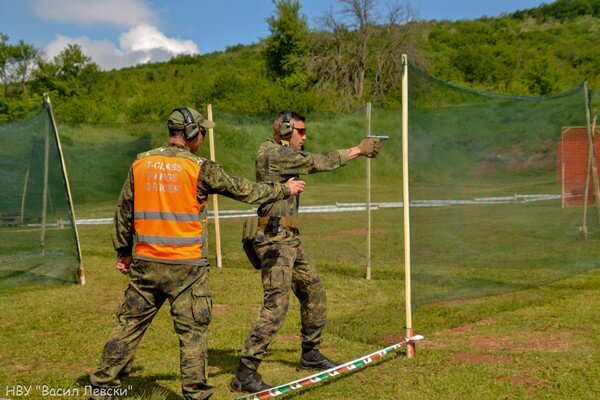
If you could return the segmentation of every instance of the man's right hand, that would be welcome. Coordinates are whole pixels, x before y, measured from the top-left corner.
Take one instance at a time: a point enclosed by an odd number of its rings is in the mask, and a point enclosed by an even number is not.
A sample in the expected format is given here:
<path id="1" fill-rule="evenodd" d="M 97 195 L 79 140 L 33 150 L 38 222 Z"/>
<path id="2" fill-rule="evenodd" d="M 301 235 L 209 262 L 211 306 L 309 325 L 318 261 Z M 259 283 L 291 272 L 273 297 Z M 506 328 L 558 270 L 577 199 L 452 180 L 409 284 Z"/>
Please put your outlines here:
<path id="1" fill-rule="evenodd" d="M 286 185 L 290 188 L 291 196 L 296 195 L 300 193 L 304 190 L 305 184 L 305 182 L 296 178 L 290 178 L 286 183 Z"/>
<path id="2" fill-rule="evenodd" d="M 358 147 L 362 155 L 369 157 L 375 157 L 378 153 L 380 149 L 381 143 L 379 139 L 375 138 L 364 138 L 361 142 L 357 147 Z"/>
<path id="3" fill-rule="evenodd" d="M 116 267 L 122 274 L 126 275 L 129 273 L 131 264 L 133 260 L 131 256 L 127 256 L 125 257 L 117 257 Z"/>

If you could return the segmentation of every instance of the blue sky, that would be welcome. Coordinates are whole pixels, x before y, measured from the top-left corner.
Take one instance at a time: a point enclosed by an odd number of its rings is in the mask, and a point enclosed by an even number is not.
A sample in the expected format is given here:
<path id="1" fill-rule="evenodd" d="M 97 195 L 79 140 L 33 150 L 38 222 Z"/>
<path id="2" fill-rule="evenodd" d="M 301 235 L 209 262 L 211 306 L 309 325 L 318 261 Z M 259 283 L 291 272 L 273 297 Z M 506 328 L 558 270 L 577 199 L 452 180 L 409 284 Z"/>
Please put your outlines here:
<path id="1" fill-rule="evenodd" d="M 56 55 L 69 43 L 78 43 L 89 56 L 104 69 L 121 68 L 139 63 L 166 60 L 177 54 L 200 54 L 224 50 L 227 46 L 255 43 L 269 34 L 266 18 L 273 14 L 275 8 L 272 0 L 4 0 L 0 0 L 0 32 L 9 35 L 9 43 L 15 43 L 21 40 L 33 44 L 50 58 Z M 497 16 L 501 14 L 535 7 L 553 1 L 527 0 L 397 0 L 397 4 L 409 5 L 419 20 L 472 19 L 484 16 Z M 334 0 L 300 0 L 302 13 L 306 15 L 311 27 L 317 26 L 319 17 L 331 9 L 335 11 L 339 4 Z M 386 4 L 386 0 L 379 0 L 380 4 Z"/>

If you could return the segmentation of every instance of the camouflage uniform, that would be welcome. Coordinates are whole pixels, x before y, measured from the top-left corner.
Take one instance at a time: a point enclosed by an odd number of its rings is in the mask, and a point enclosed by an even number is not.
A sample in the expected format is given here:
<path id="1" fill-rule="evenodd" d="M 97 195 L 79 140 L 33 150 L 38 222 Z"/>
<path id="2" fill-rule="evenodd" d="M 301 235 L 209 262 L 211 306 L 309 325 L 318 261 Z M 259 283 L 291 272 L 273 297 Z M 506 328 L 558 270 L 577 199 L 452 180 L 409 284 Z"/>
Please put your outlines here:
<path id="1" fill-rule="evenodd" d="M 211 319 L 212 298 L 208 282 L 209 266 L 207 259 L 203 258 L 184 264 L 155 262 L 134 258 L 129 275 L 129 283 L 118 311 L 118 324 L 113 330 L 104 348 L 99 368 L 89 376 L 93 387 L 100 388 L 117 388 L 127 374 L 138 344 L 148 326 L 165 301 L 169 301 L 176 334 L 179 338 L 182 381 L 182 392 L 185 399 L 207 399 L 213 394 L 212 386 L 207 383 L 206 369 L 207 329 Z M 162 147 L 137 156 L 142 157 L 159 151 L 169 156 L 192 158 L 201 166 L 196 191 L 198 200 L 201 205 L 201 220 L 206 233 L 206 215 L 208 194 L 221 194 L 240 201 L 257 204 L 283 199 L 290 196 L 290 189 L 282 183 L 259 184 L 229 174 L 215 163 L 194 155 L 185 147 L 173 144 L 167 144 Z M 133 208 L 134 186 L 133 175 L 131 170 L 120 195 L 115 216 L 115 227 L 113 242 L 119 258 L 132 255 L 134 235 L 134 212 Z M 206 247 L 206 234 L 201 244 Z"/>
<path id="2" fill-rule="evenodd" d="M 283 226 L 278 233 L 273 235 L 260 228 L 253 243 L 257 255 L 261 261 L 261 269 L 264 301 L 242 351 L 241 363 L 252 370 L 258 369 L 263 354 L 271 341 L 281 327 L 288 308 L 290 290 L 294 293 L 301 305 L 301 337 L 303 350 L 319 349 L 326 320 L 327 307 L 324 287 L 314 266 L 310 261 L 301 243 L 298 229 Z M 346 150 L 339 150 L 316 154 L 310 153 L 279 144 L 271 138 L 259 147 L 256 159 L 256 177 L 258 182 L 284 182 L 291 177 L 333 170 L 346 164 L 348 158 Z M 298 215 L 299 196 L 292 196 L 288 198 L 259 206 L 258 217 L 279 216 L 296 219 Z"/>

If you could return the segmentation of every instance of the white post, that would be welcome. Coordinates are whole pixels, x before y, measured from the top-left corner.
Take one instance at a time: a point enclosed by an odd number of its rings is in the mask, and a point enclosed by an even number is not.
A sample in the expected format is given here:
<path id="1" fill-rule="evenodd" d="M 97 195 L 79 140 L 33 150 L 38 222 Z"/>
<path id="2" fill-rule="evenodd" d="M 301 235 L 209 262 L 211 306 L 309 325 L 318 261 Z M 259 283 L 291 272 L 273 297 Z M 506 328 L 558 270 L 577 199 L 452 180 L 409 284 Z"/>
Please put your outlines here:
<path id="1" fill-rule="evenodd" d="M 214 194 L 212 197 L 213 201 L 214 221 L 215 231 L 216 253 L 216 264 L 218 268 L 222 268 L 221 246 L 220 229 L 219 212 L 218 199 L 218 195 Z M 208 130 L 209 139 L 210 159 L 215 162 L 215 157 L 214 138 L 213 127 Z M 212 110 L 212 105 L 208 103 L 207 108 L 207 118 L 209 121 L 213 121 Z"/>
<path id="2" fill-rule="evenodd" d="M 410 231 L 409 182 L 408 157 L 408 64 L 407 55 L 403 54 L 402 57 L 402 145 L 403 192 L 403 210 L 404 232 L 405 292 L 406 322 L 406 335 L 409 340 L 413 337 L 412 316 L 411 279 Z M 407 355 L 410 359 L 415 357 L 415 347 L 414 342 L 410 341 L 407 345 Z"/>
<path id="3" fill-rule="evenodd" d="M 366 161 L 366 191 L 367 225 L 366 248 L 366 254 L 365 277 L 368 281 L 371 279 L 371 158 L 367 156 Z M 367 130 L 367 135 L 371 134 L 371 102 L 368 102 L 366 108 Z"/>

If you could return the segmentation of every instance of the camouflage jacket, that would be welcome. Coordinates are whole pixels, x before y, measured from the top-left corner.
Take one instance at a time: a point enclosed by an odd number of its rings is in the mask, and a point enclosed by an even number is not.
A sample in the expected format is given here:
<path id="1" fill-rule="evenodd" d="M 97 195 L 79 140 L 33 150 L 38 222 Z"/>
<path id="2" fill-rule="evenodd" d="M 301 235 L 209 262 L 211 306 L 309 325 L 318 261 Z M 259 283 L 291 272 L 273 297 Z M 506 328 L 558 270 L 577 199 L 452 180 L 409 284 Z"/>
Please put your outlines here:
<path id="1" fill-rule="evenodd" d="M 138 155 L 138 159 L 158 151 L 171 157 L 185 157 L 196 161 L 201 166 L 196 187 L 197 198 L 201 206 L 200 214 L 206 216 L 209 194 L 220 194 L 242 202 L 253 204 L 261 204 L 284 199 L 290 197 L 290 190 L 288 186 L 278 182 L 258 183 L 230 174 L 217 164 L 211 161 L 195 155 L 183 146 L 167 143 L 161 147 Z M 132 253 L 134 237 L 134 182 L 132 168 L 129 173 L 119 196 L 114 219 L 113 245 L 119 257 L 130 256 Z"/>
<path id="2" fill-rule="evenodd" d="M 258 148 L 256 159 L 256 182 L 285 182 L 292 177 L 334 170 L 346 164 L 348 160 L 347 150 L 333 150 L 317 154 L 295 149 L 278 143 L 274 139 L 269 139 Z M 261 205 L 258 210 L 258 217 L 275 215 L 296 218 L 298 214 L 299 196 L 293 196 L 268 204 Z"/>

